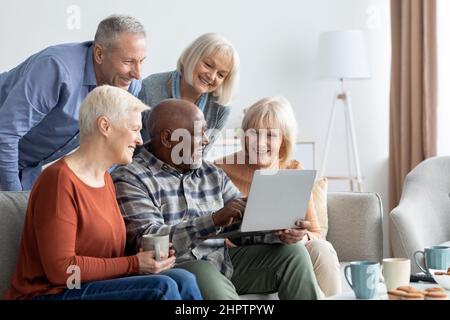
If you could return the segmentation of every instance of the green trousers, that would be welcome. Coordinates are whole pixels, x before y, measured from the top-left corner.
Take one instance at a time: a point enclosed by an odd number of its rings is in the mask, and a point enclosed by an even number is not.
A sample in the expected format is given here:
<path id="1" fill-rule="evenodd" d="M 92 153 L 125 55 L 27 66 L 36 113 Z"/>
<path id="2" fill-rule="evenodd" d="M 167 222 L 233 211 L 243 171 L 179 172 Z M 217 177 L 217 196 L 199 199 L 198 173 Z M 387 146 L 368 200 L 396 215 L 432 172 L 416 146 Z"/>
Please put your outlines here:
<path id="1" fill-rule="evenodd" d="M 238 299 L 241 294 L 278 292 L 279 299 L 319 299 L 319 290 L 309 255 L 304 245 L 281 245 L 255 245 L 232 248 L 229 251 L 234 270 L 231 280 L 227 278 L 222 274 L 208 261 L 199 260 L 186 262 L 176 265 L 176 267 L 185 269 L 195 274 L 200 289 L 204 299 L 209 300 L 223 300 Z"/>

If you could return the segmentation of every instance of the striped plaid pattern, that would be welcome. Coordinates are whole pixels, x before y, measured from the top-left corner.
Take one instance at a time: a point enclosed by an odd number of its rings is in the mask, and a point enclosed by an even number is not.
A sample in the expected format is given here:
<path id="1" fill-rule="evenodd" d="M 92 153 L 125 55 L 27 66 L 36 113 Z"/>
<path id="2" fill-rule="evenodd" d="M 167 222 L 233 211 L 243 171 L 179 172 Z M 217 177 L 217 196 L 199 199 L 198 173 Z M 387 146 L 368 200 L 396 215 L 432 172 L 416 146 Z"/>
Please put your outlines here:
<path id="1" fill-rule="evenodd" d="M 183 173 L 158 159 L 144 147 L 141 152 L 134 158 L 132 164 L 117 167 L 111 174 L 115 184 L 118 203 L 126 224 L 127 234 L 127 254 L 136 253 L 140 247 L 142 235 L 150 233 L 155 234 L 170 233 L 170 237 L 177 255 L 177 263 L 193 260 L 207 260 L 214 264 L 226 277 L 231 278 L 233 268 L 223 239 L 216 239 L 202 240 L 203 237 L 221 232 L 223 228 L 216 228 L 213 223 L 212 213 L 220 209 L 229 202 L 241 196 L 240 192 L 222 170 L 209 163 L 204 161 L 200 168 Z"/>

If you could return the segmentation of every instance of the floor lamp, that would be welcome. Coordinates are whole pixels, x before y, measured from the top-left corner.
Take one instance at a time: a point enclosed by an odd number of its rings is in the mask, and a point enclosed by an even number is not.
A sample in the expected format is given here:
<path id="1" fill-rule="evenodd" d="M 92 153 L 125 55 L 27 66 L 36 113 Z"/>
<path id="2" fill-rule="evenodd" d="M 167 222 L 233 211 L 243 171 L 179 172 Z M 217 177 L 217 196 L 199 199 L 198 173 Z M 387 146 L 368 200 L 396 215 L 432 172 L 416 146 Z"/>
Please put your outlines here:
<path id="1" fill-rule="evenodd" d="M 349 177 L 351 189 L 354 192 L 354 176 L 351 163 L 352 157 L 355 166 L 356 172 L 357 191 L 363 191 L 362 178 L 355 132 L 350 92 L 344 86 L 344 81 L 350 79 L 366 79 L 370 77 L 364 34 L 361 30 L 346 30 L 342 31 L 333 31 L 321 33 L 319 37 L 318 58 L 318 77 L 324 79 L 335 79 L 340 81 L 340 91 L 334 95 L 323 157 L 322 165 L 320 175 L 324 177 L 328 156 L 331 136 L 337 108 L 341 105 L 344 109 L 347 145 L 347 154 Z"/>

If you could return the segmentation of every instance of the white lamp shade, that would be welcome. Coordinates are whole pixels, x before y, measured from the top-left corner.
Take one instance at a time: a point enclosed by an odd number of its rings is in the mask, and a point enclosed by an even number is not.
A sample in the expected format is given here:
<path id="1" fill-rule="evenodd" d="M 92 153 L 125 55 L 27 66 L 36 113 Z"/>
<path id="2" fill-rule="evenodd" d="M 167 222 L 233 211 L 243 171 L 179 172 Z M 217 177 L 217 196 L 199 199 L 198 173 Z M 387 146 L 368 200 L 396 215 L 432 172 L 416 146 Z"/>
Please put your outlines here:
<path id="1" fill-rule="evenodd" d="M 318 78 L 345 79 L 360 79 L 369 78 L 370 74 L 364 33 L 360 30 L 345 30 L 343 31 L 333 31 L 321 33 L 319 39 L 317 62 Z"/>

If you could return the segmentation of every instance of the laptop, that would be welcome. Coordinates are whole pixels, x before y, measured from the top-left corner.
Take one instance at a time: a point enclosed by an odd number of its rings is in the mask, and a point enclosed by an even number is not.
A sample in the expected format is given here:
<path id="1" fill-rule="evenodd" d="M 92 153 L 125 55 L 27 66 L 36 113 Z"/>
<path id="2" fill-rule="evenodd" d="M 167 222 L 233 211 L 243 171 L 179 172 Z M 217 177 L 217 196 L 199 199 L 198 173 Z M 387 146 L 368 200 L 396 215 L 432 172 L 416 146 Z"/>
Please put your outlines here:
<path id="1" fill-rule="evenodd" d="M 304 219 L 307 209 L 316 175 L 316 170 L 302 170 L 281 169 L 277 170 L 256 170 L 254 174 L 242 222 L 227 227 L 228 230 L 236 228 L 237 229 L 229 232 L 225 232 L 212 236 L 206 238 L 210 239 L 219 238 L 238 237 L 269 233 L 277 230 L 293 228 L 297 219 Z"/>

